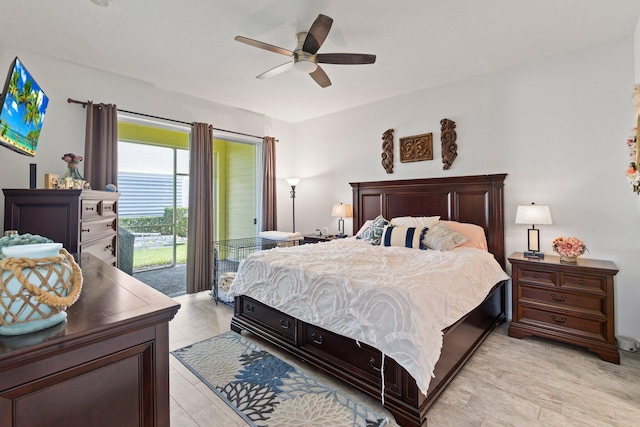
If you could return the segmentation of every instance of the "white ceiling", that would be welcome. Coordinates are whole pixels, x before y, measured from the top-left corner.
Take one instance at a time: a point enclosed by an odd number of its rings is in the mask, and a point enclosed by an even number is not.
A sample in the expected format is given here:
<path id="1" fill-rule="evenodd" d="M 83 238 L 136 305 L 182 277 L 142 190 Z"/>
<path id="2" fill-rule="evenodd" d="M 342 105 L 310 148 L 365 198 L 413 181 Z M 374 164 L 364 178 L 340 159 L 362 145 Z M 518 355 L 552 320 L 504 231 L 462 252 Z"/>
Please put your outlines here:
<path id="1" fill-rule="evenodd" d="M 584 47 L 632 36 L 640 11 L 640 1 L 634 0 L 240 0 L 113 0 L 109 7 L 100 7 L 87 0 L 1 0 L 0 44 L 14 47 L 146 81 L 160 87 L 291 122 L 296 122 L 367 103 Z M 308 76 L 293 69 L 266 80 L 257 80 L 255 76 L 287 61 L 286 57 L 233 41 L 238 34 L 291 50 L 295 49 L 297 32 L 307 30 L 319 13 L 333 17 L 333 27 L 319 53 L 348 52 L 376 54 L 378 59 L 374 65 L 322 65 L 333 85 L 323 90 Z"/>

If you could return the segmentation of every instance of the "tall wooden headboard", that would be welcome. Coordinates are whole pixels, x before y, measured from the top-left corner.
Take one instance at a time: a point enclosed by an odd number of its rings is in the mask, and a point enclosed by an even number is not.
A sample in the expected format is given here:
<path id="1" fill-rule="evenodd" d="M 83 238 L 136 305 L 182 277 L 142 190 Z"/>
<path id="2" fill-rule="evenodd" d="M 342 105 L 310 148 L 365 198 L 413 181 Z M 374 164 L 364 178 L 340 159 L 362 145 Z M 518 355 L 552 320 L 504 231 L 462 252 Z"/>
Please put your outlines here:
<path id="1" fill-rule="evenodd" d="M 495 174 L 472 176 L 420 179 L 350 183 L 353 190 L 353 226 L 355 234 L 366 220 L 373 219 L 380 215 L 387 219 L 402 216 L 431 216 L 440 215 L 442 219 L 476 224 L 484 228 L 489 250 L 504 269 L 505 265 L 504 234 L 504 199 L 503 194 L 504 180 L 508 174 Z"/>

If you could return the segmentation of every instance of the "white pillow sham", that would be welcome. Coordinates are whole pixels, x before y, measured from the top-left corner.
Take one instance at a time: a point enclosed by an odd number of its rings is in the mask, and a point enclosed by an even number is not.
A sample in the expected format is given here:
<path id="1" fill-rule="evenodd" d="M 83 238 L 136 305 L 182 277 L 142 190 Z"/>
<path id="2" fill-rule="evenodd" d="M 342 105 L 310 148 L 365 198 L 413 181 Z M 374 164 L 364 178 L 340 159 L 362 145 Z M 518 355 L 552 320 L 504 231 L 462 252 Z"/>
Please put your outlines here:
<path id="1" fill-rule="evenodd" d="M 406 216 L 404 217 L 398 217 L 392 218 L 390 222 L 393 225 L 407 227 L 426 227 L 428 228 L 433 226 L 439 222 L 441 216 L 417 217 Z"/>

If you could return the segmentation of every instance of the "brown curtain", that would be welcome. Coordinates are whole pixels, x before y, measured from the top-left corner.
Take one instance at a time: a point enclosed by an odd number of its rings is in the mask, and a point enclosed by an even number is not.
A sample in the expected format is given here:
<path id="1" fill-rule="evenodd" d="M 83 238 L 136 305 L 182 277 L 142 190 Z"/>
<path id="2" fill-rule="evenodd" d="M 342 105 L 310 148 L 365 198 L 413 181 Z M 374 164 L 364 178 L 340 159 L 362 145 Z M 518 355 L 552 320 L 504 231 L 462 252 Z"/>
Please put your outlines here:
<path id="1" fill-rule="evenodd" d="M 213 241 L 214 237 L 213 220 L 213 130 L 212 126 L 204 123 L 194 123 L 191 130 L 190 145 L 189 194 L 188 221 L 187 266 L 187 293 L 194 293 L 211 289 L 213 273 Z"/>
<path id="2" fill-rule="evenodd" d="M 113 184 L 117 186 L 117 175 L 118 171 L 117 158 L 117 143 L 118 139 L 117 128 L 118 121 L 116 105 L 110 104 L 94 104 L 90 100 L 86 106 L 87 111 L 86 122 L 84 179 L 91 184 L 91 188 L 95 190 L 104 190 L 107 184 Z"/>
<path id="3" fill-rule="evenodd" d="M 268 230 L 277 230 L 277 210 L 276 187 L 276 138 L 266 136 L 263 139 L 263 201 L 262 211 L 263 209 L 263 218 L 262 225 L 263 231 Z"/>

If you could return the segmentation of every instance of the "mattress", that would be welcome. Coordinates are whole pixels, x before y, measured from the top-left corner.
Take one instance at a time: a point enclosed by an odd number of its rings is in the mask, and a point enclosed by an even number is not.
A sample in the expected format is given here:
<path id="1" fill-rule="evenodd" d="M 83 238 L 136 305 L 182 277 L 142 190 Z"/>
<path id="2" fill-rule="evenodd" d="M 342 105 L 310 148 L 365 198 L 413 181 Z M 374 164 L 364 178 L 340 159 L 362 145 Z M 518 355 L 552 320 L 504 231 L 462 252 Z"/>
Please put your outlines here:
<path id="1" fill-rule="evenodd" d="M 451 251 L 441 251 L 375 246 L 359 239 L 340 239 L 328 242 L 255 252 L 242 261 L 229 291 L 230 296 L 245 295 L 303 321 L 375 347 L 386 356 L 391 357 L 413 376 L 422 393 L 426 393 L 442 348 L 443 331 L 481 303 L 496 283 L 509 279 L 490 253 L 476 248 L 457 248 Z"/>

